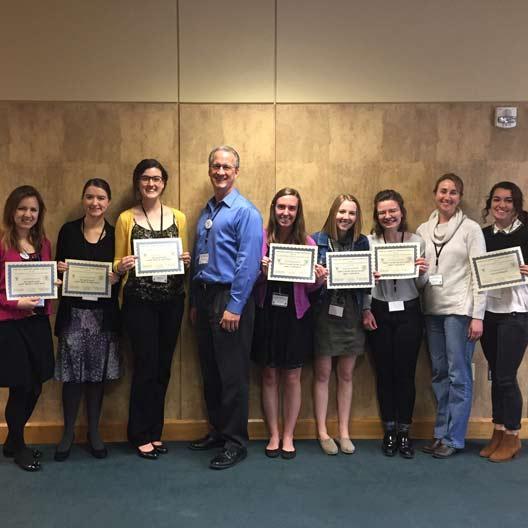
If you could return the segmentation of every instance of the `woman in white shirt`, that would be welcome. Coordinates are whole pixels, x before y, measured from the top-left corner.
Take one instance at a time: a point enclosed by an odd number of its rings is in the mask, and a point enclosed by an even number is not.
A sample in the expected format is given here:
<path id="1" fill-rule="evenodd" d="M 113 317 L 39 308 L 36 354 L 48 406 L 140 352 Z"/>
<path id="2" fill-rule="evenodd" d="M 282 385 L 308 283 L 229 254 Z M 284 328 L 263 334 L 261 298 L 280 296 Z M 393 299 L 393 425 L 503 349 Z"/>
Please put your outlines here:
<path id="1" fill-rule="evenodd" d="M 528 341 L 528 284 L 511 287 L 507 287 L 489 291 L 484 321 L 484 328 L 481 344 L 491 372 L 492 384 L 491 388 L 494 431 L 490 441 L 479 454 L 493 462 L 503 462 L 513 459 L 521 449 L 521 442 L 519 438 L 523 402 L 517 379 L 517 371 L 522 361 Z M 523 255 L 524 263 L 528 258 L 528 214 L 523 209 L 523 194 L 516 184 L 507 181 L 495 184 L 489 193 L 483 213 L 484 221 L 490 213 L 494 223 L 483 229 L 487 252 L 516 247 L 520 247 Z M 520 270 L 523 275 L 528 275 L 528 265 L 521 265 Z"/>

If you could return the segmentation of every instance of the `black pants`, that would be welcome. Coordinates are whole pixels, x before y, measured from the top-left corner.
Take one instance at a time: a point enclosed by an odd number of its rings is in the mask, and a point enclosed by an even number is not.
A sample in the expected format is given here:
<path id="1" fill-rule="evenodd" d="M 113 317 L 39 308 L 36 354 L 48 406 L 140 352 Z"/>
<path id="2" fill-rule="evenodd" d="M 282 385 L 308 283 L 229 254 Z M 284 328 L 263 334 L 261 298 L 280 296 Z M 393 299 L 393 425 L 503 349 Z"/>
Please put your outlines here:
<path id="1" fill-rule="evenodd" d="M 415 375 L 417 359 L 422 339 L 424 323 L 418 299 L 406 302 L 404 311 L 389 312 L 388 303 L 383 302 L 373 299 L 371 308 L 378 326 L 377 330 L 367 333 L 371 347 L 377 379 L 377 393 L 381 416 L 384 422 L 397 422 L 403 424 L 411 424 L 415 400 Z"/>
<path id="2" fill-rule="evenodd" d="M 161 439 L 164 417 L 165 398 L 170 377 L 173 355 L 180 329 L 184 308 L 184 296 L 180 295 L 174 302 L 142 302 L 134 300 L 125 300 L 123 311 L 124 325 L 129 337 L 134 360 L 134 368 L 130 395 L 128 433 L 129 441 L 137 447 Z"/>
<path id="3" fill-rule="evenodd" d="M 522 395 L 517 382 L 517 371 L 522 361 L 528 341 L 528 313 L 519 313 L 505 314 L 485 312 L 484 327 L 481 344 L 491 372 L 492 382 L 491 386 L 493 423 L 502 424 L 509 430 L 517 430 L 521 428 L 522 400 Z"/>
<path id="4" fill-rule="evenodd" d="M 219 323 L 230 297 L 230 287 L 218 286 L 199 291 L 196 298 L 198 343 L 205 398 L 210 423 L 214 430 L 226 440 L 226 448 L 231 444 L 245 446 L 248 441 L 247 424 L 248 420 L 249 376 L 250 352 L 252 340 L 255 308 L 252 296 L 247 302 L 241 315 L 238 331 L 228 332 L 222 329 Z"/>

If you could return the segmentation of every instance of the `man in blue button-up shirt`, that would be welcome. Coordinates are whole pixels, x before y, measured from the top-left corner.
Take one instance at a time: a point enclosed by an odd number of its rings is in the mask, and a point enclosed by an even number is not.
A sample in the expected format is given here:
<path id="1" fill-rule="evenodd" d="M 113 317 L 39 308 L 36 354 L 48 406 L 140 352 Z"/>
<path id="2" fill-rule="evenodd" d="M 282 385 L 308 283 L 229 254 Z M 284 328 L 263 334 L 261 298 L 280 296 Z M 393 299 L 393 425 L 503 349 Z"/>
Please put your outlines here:
<path id="1" fill-rule="evenodd" d="M 207 436 L 191 443 L 191 449 L 200 450 L 223 446 L 222 451 L 211 460 L 210 467 L 214 469 L 228 468 L 245 458 L 248 438 L 247 423 L 248 417 L 249 357 L 253 333 L 254 303 L 251 293 L 260 268 L 262 237 L 262 220 L 260 214 L 253 204 L 243 197 L 234 186 L 239 170 L 239 155 L 233 148 L 226 146 L 214 148 L 209 157 L 209 176 L 213 187 L 214 195 L 207 203 L 198 220 L 191 272 L 191 320 L 198 329 L 198 343 L 205 397 L 211 430 Z"/>

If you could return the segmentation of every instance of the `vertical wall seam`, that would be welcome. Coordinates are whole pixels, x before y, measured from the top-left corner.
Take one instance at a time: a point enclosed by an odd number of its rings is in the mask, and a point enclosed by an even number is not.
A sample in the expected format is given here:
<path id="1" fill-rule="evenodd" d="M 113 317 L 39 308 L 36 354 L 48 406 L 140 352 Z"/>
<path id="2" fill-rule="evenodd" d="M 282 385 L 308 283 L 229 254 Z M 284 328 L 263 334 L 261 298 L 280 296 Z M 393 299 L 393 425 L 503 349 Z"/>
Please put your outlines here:
<path id="1" fill-rule="evenodd" d="M 181 60 L 180 45 L 180 4 L 179 0 L 175 0 L 176 4 L 176 28 L 177 34 L 176 38 L 177 76 L 177 96 L 176 100 L 177 106 L 177 119 L 178 117 L 177 130 L 178 158 L 178 208 L 183 211 L 182 202 L 181 165 L 181 116 L 180 103 L 181 85 L 180 64 Z M 178 419 L 183 419 L 183 397 L 182 382 L 183 378 L 182 369 L 183 362 L 182 357 L 183 344 L 182 343 L 182 330 L 184 325 L 182 324 L 178 341 L 179 363 L 179 408 Z"/>
<path id="2" fill-rule="evenodd" d="M 273 99 L 274 111 L 274 195 L 277 190 L 277 80 L 278 74 L 277 70 L 278 60 L 278 49 L 277 51 L 278 43 L 278 0 L 274 0 L 274 5 L 274 95 Z"/>

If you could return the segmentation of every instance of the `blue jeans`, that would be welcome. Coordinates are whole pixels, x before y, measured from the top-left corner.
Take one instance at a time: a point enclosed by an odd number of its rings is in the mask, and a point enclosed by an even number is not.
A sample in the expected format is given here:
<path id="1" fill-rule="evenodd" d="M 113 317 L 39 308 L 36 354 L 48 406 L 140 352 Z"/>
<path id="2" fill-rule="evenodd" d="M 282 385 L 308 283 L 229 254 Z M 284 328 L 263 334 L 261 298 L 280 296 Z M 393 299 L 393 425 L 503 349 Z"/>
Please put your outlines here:
<path id="1" fill-rule="evenodd" d="M 472 405 L 472 388 L 473 384 L 471 364 L 475 343 L 468 340 L 467 333 L 471 318 L 466 316 L 456 315 L 435 315 L 426 317 L 426 328 L 428 345 L 432 363 L 432 385 L 437 401 L 437 413 L 434 434 L 435 439 L 441 439 L 443 444 L 459 449 L 464 447 L 465 436 Z"/>

